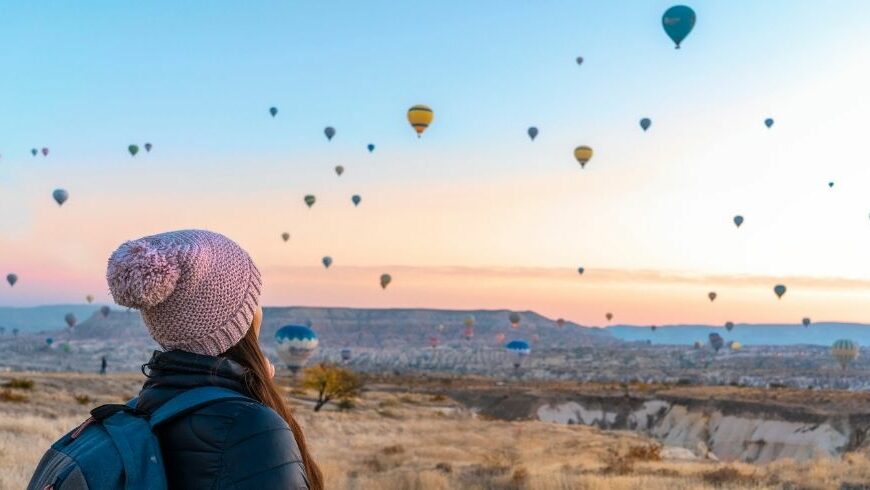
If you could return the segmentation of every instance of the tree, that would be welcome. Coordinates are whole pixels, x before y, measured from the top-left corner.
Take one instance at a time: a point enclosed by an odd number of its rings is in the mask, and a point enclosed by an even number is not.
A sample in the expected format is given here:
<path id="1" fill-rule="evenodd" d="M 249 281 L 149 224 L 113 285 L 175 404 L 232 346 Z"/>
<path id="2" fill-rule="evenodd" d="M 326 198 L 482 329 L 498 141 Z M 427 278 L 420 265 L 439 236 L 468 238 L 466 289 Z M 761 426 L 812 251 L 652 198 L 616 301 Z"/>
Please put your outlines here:
<path id="1" fill-rule="evenodd" d="M 321 363 L 304 369 L 301 382 L 302 387 L 316 391 L 318 396 L 314 411 L 318 411 L 327 403 L 334 400 L 344 401 L 348 402 L 359 396 L 363 383 L 357 374 L 352 371 L 330 363 Z"/>

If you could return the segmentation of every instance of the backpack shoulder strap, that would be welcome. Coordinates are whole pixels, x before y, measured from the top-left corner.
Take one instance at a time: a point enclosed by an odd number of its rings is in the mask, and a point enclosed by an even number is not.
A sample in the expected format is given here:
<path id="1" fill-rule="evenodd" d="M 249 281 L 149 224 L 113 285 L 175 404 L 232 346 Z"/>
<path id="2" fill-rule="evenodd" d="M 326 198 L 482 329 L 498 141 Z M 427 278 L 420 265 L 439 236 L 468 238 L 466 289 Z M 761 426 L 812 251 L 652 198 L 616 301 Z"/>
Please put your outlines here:
<path id="1" fill-rule="evenodd" d="M 150 417 L 149 422 L 152 429 L 175 418 L 220 401 L 232 400 L 249 401 L 254 402 L 251 398 L 233 390 L 212 386 L 206 386 L 192 389 L 184 392 L 170 399 L 153 412 Z"/>

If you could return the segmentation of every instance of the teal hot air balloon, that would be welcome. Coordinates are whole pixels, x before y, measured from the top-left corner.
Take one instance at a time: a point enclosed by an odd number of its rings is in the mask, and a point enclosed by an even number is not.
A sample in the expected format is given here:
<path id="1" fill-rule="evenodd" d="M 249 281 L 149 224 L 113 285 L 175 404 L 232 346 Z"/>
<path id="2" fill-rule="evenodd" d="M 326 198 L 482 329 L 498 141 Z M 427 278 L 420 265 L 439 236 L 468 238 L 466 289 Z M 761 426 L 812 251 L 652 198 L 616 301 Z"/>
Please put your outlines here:
<path id="1" fill-rule="evenodd" d="M 774 120 L 771 118 L 766 118 L 764 121 L 764 123 L 767 128 L 771 128 L 774 124 Z"/>
<path id="2" fill-rule="evenodd" d="M 278 113 L 278 109 L 275 107 L 270 107 L 269 111 L 270 115 L 274 118 L 277 114 Z"/>
<path id="3" fill-rule="evenodd" d="M 539 132 L 538 128 L 533 126 L 528 128 L 527 133 L 531 141 L 534 141 L 537 136 Z"/>
<path id="4" fill-rule="evenodd" d="M 670 8 L 665 12 L 662 18 L 662 25 L 666 33 L 675 44 L 675 49 L 679 49 L 682 41 L 687 37 L 694 27 L 696 20 L 696 16 L 694 11 L 690 7 L 682 5 L 678 5 Z"/>
<path id="5" fill-rule="evenodd" d="M 370 144 L 367 145 L 367 148 L 370 153 L 374 151 L 375 149 L 375 145 L 370 143 Z"/>
<path id="6" fill-rule="evenodd" d="M 734 323 L 730 321 L 729 321 L 725 323 L 725 327 L 728 332 L 732 331 L 734 327 Z"/>
<path id="7" fill-rule="evenodd" d="M 132 157 L 135 157 L 136 155 L 139 151 L 139 146 L 134 144 L 132 144 L 128 146 L 128 151 Z"/>
<path id="8" fill-rule="evenodd" d="M 52 193 L 53 198 L 60 207 L 67 201 L 69 197 L 69 192 L 64 189 L 55 189 Z"/>
<path id="9" fill-rule="evenodd" d="M 111 310 L 109 306 L 104 305 L 102 306 L 101 306 L 99 311 L 104 318 L 108 316 L 110 314 Z"/>
<path id="10" fill-rule="evenodd" d="M 643 131 L 647 131 L 651 125 L 651 119 L 645 117 L 641 119 L 640 120 L 639 124 Z"/>
<path id="11" fill-rule="evenodd" d="M 32 156 L 36 156 L 38 154 L 38 150 L 36 148 L 32 148 L 31 151 Z"/>
<path id="12" fill-rule="evenodd" d="M 278 355 L 281 360 L 290 371 L 295 374 L 298 370 L 304 366 L 307 361 L 319 344 L 319 339 L 313 330 L 307 326 L 299 325 L 286 325 L 277 330 L 275 337 Z"/>
<path id="13" fill-rule="evenodd" d="M 834 186 L 834 182 L 832 181 L 828 183 L 828 187 L 831 188 Z"/>
<path id="14" fill-rule="evenodd" d="M 779 284 L 774 287 L 774 291 L 778 298 L 782 298 L 782 297 L 786 292 L 787 289 L 785 285 Z"/>
<path id="15" fill-rule="evenodd" d="M 310 208 L 314 205 L 316 201 L 316 197 L 313 195 L 305 195 L 304 200 L 305 204 Z"/>
<path id="16" fill-rule="evenodd" d="M 353 195 L 351 199 L 354 205 L 354 206 L 358 206 L 361 201 L 361 196 L 357 195 Z"/>
<path id="17" fill-rule="evenodd" d="M 717 352 L 724 346 L 724 340 L 719 334 L 714 332 L 715 333 L 710 333 L 708 337 L 710 342 L 711 347 Z"/>
<path id="18" fill-rule="evenodd" d="M 506 351 L 513 357 L 513 365 L 515 369 L 519 369 L 522 365 L 527 357 L 531 354 L 531 346 L 527 341 L 520 339 L 510 341 L 505 346 Z"/>
<path id="19" fill-rule="evenodd" d="M 76 324 L 77 320 L 76 316 L 72 313 L 67 313 L 64 318 L 65 321 L 69 328 L 73 328 Z"/>
<path id="20" fill-rule="evenodd" d="M 322 259 L 322 263 L 327 270 L 332 264 L 333 263 L 333 259 L 329 256 L 324 256 Z"/>
<path id="21" fill-rule="evenodd" d="M 336 131 L 333 127 L 329 126 L 328 126 L 324 129 L 324 134 L 330 142 L 336 133 Z"/>
<path id="22" fill-rule="evenodd" d="M 739 215 L 735 215 L 737 216 L 734 216 L 733 221 L 736 227 L 738 227 L 738 228 L 743 224 L 744 220 L 743 216 Z"/>
<path id="23" fill-rule="evenodd" d="M 45 343 L 50 347 L 53 343 L 54 342 L 53 338 L 49 337 L 45 339 Z"/>

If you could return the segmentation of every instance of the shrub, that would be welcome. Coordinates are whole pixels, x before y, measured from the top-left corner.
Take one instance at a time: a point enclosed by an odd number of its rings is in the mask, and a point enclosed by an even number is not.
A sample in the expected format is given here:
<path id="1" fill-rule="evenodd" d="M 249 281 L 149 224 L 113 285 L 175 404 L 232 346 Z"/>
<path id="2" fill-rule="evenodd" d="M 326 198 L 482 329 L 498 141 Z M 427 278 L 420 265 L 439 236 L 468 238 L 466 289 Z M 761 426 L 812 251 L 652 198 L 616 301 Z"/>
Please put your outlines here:
<path id="1" fill-rule="evenodd" d="M 84 405 L 91 404 L 94 400 L 87 395 L 74 395 L 74 398 L 79 405 Z"/>
<path id="2" fill-rule="evenodd" d="M 33 389 L 34 385 L 34 381 L 29 379 L 23 378 L 14 378 L 1 385 L 5 388 L 29 390 Z"/>
<path id="3" fill-rule="evenodd" d="M 513 473 L 511 479 L 512 482 L 517 485 L 524 484 L 528 481 L 530 475 L 528 471 L 525 467 L 519 466 L 521 467 L 516 468 Z"/>
<path id="4" fill-rule="evenodd" d="M 399 445 L 391 445 L 393 446 L 388 446 L 386 447 L 382 450 L 383 454 L 388 455 L 392 455 L 404 453 L 405 450 L 404 450 L 403 446 Z"/>
<path id="5" fill-rule="evenodd" d="M 347 411 L 352 409 L 356 407 L 356 402 L 352 399 L 341 399 L 336 405 L 340 411 Z"/>
<path id="6" fill-rule="evenodd" d="M 704 482 L 714 486 L 735 485 L 744 487 L 754 486 L 760 483 L 756 477 L 752 475 L 746 475 L 741 473 L 733 467 L 724 467 L 704 473 L 702 476 Z"/>
<path id="7" fill-rule="evenodd" d="M 430 400 L 433 402 L 443 402 L 447 400 L 447 397 L 441 394 L 437 394 L 432 396 Z"/>
<path id="8" fill-rule="evenodd" d="M 450 463 L 446 462 L 439 462 L 435 467 L 436 470 L 441 471 L 445 473 L 451 473 L 452 471 L 452 466 Z"/>
<path id="9" fill-rule="evenodd" d="M 661 451 L 661 446 L 654 444 L 647 444 L 649 445 L 637 446 L 632 446 L 627 453 L 627 458 L 634 461 L 645 461 L 656 462 L 662 460 Z"/>
<path id="10" fill-rule="evenodd" d="M 28 401 L 28 398 L 24 395 L 17 393 L 12 392 L 9 388 L 0 391 L 0 401 L 4 402 L 19 403 L 23 403 Z"/>

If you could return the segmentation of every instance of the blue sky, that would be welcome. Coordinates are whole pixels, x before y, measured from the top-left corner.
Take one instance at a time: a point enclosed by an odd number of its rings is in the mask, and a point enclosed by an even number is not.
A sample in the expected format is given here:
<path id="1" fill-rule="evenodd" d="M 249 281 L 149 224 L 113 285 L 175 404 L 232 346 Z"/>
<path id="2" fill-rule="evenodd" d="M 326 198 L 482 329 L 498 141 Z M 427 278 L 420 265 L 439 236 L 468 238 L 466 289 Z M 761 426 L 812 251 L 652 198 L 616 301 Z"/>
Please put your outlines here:
<path id="1" fill-rule="evenodd" d="M 320 257 L 331 254 L 336 266 L 371 267 L 374 277 L 388 267 L 540 268 L 571 272 L 583 264 L 593 285 L 596 269 L 632 282 L 634 270 L 712 278 L 697 291 L 701 299 L 724 278 L 752 277 L 746 288 L 782 277 L 825 279 L 810 296 L 831 320 L 853 318 L 868 305 L 850 292 L 826 290 L 833 279 L 870 280 L 870 264 L 865 259 L 870 230 L 863 122 L 870 109 L 870 4 L 864 2 L 692 1 L 699 20 L 679 51 L 662 32 L 661 16 L 672 2 L 645 1 L 305 2 L 89 2 L 7 5 L 0 21 L 0 114 L 0 268 L 23 271 L 58 271 L 73 287 L 58 283 L 0 303 L 42 302 L 78 298 L 82 288 L 102 294 L 105 258 L 121 240 L 178 227 L 210 227 L 242 241 L 265 269 L 304 268 L 306 280 L 321 272 Z M 343 296 L 305 296 L 307 304 L 411 305 L 452 306 L 457 299 L 417 288 L 395 302 L 344 286 Z M 696 321 L 677 312 L 687 287 L 637 306 L 637 321 Z M 510 296 L 489 298 L 491 307 L 532 308 L 583 312 L 569 289 L 551 286 L 563 294 L 565 305 Z M 435 122 L 419 141 L 404 120 L 407 107 L 424 102 L 435 109 Z M 298 303 L 292 279 L 275 272 L 278 293 L 269 298 L 274 305 Z M 592 145 L 596 155 L 582 172 L 572 156 L 574 146 Z M 71 199 L 60 211 L 48 197 L 56 186 L 69 188 Z M 154 152 L 129 158 L 127 144 L 154 143 Z M 51 147 L 49 158 L 32 158 L 28 151 Z M 747 220 L 738 234 L 730 222 L 735 213 Z M 307 192 L 319 197 L 310 211 L 301 202 Z M 534 144 L 524 134 L 531 124 L 541 129 Z M 746 299 L 734 309 L 755 312 L 758 305 Z M 321 134 L 327 124 L 338 130 L 332 143 Z M 654 120 L 648 133 L 638 129 L 639 118 Z M 350 208 L 349 197 L 362 194 L 361 208 Z M 286 246 L 276 239 L 283 230 L 294 236 Z M 339 180 L 331 170 L 338 163 L 348 170 Z M 772 130 L 762 126 L 766 116 L 777 120 Z M 278 118 L 268 117 L 269 106 L 279 107 Z M 772 312 L 762 320 L 785 320 Z"/>

